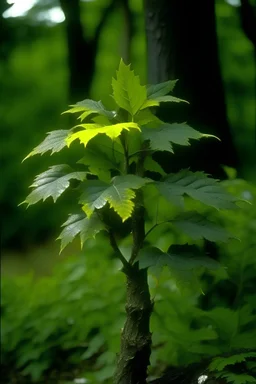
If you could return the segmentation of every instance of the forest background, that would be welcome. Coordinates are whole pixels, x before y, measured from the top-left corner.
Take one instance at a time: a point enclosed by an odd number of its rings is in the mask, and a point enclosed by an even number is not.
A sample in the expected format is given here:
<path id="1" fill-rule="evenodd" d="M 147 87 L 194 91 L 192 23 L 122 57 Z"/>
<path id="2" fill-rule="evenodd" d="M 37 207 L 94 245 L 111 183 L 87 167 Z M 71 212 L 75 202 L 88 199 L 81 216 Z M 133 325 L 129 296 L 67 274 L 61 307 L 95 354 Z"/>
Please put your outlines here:
<path id="1" fill-rule="evenodd" d="M 255 165 L 255 63 L 256 47 L 255 26 L 255 1 L 196 1 L 162 2 L 162 8 L 155 1 L 119 0 L 66 1 L 51 1 L 45 0 L 8 2 L 1 0 L 0 4 L 1 162 L 2 268 L 3 347 L 6 376 L 22 379 L 46 380 L 72 380 L 77 376 L 97 382 L 108 380 L 112 373 L 115 353 L 118 349 L 118 336 L 123 320 L 122 308 L 124 293 L 119 287 L 123 280 L 116 271 L 115 259 L 108 263 L 112 250 L 104 248 L 103 257 L 99 259 L 104 242 L 99 238 L 96 246 L 90 243 L 81 254 L 78 242 L 59 255 L 59 244 L 54 240 L 73 205 L 67 194 L 56 208 L 50 201 L 27 210 L 19 205 L 26 195 L 35 175 L 45 170 L 51 160 L 35 156 L 30 162 L 20 164 L 26 154 L 44 138 L 46 132 L 57 129 L 66 129 L 71 122 L 65 115 L 60 116 L 70 103 L 89 98 L 102 101 L 108 108 L 108 96 L 111 92 L 111 81 L 121 57 L 133 67 L 144 83 L 179 78 L 176 95 L 190 101 L 190 106 L 162 110 L 162 115 L 187 120 L 194 128 L 216 135 L 222 139 L 222 144 L 211 144 L 203 150 L 199 145 L 185 156 L 181 152 L 179 162 L 171 170 L 186 166 L 207 171 L 217 177 L 229 179 L 231 190 L 252 203 L 235 213 L 222 214 L 225 227 L 242 240 L 239 244 L 232 242 L 219 248 L 220 259 L 229 270 L 229 275 L 215 273 L 204 287 L 204 295 L 190 287 L 175 291 L 168 276 L 162 278 L 169 282 L 161 288 L 152 285 L 161 299 L 153 323 L 156 347 L 152 357 L 152 376 L 159 374 L 168 365 L 182 365 L 200 360 L 203 355 L 213 356 L 227 351 L 224 346 L 236 337 L 249 348 L 252 335 L 250 325 L 255 312 L 252 281 L 256 273 L 253 256 L 256 250 Z M 218 319 L 220 332 L 217 339 L 211 332 L 188 336 L 192 323 L 208 310 Z M 161 33 L 160 21 L 164 14 L 170 19 L 170 28 L 167 35 Z M 227 331 L 228 319 L 234 318 L 234 329 Z M 214 340 L 208 349 L 203 346 L 205 340 Z M 99 280 L 106 285 L 106 292 L 100 291 Z M 248 322 L 243 327 L 240 323 L 241 313 Z M 160 19 L 152 17 L 152 12 L 156 9 Z M 59 155 L 55 158 L 57 163 L 65 156 Z M 181 300 L 180 312 L 174 309 Z M 94 273 L 86 273 L 89 266 Z M 72 152 L 81 150 L 77 145 Z M 167 326 L 171 317 L 172 327 Z M 116 315 L 116 306 L 120 313 Z"/>

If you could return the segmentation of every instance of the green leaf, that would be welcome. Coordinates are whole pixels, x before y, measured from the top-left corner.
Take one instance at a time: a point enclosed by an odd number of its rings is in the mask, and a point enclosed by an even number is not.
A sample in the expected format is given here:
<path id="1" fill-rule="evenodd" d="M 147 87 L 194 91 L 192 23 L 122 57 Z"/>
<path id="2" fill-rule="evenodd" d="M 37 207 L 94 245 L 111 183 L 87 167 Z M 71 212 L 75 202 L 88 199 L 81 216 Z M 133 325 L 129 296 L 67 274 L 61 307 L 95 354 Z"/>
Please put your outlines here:
<path id="1" fill-rule="evenodd" d="M 83 204 L 83 209 L 89 218 L 95 209 L 101 209 L 107 202 L 113 208 L 122 219 L 124 221 L 131 216 L 134 206 L 133 200 L 135 196 L 134 190 L 141 188 L 151 180 L 133 175 L 128 175 L 124 176 L 115 176 L 111 185 L 102 182 L 98 180 L 87 180 L 81 185 L 82 191 L 83 191 L 79 202 Z"/>
<path id="2" fill-rule="evenodd" d="M 220 375 L 220 377 L 225 378 L 227 383 L 238 384 L 249 384 L 256 383 L 256 379 L 253 376 L 245 374 L 238 374 L 230 372 L 224 372 L 224 373 Z"/>
<path id="3" fill-rule="evenodd" d="M 150 146 L 153 150 L 160 151 L 168 151 L 173 153 L 173 148 L 171 144 L 172 143 L 185 146 L 189 146 L 190 144 L 189 140 L 193 139 L 197 140 L 206 137 L 216 137 L 211 135 L 203 134 L 190 127 L 190 126 L 184 123 L 176 123 L 172 124 L 162 124 L 156 128 L 150 128 L 146 127 L 142 129 L 142 135 L 144 139 L 150 141 Z"/>
<path id="4" fill-rule="evenodd" d="M 146 125 L 153 122 L 160 122 L 160 120 L 148 109 L 143 109 L 138 112 L 134 118 L 134 122 L 141 126 Z"/>
<path id="5" fill-rule="evenodd" d="M 177 197 L 187 195 L 194 199 L 199 201 L 209 206 L 211 206 L 217 209 L 233 209 L 237 208 L 235 203 L 237 199 L 225 191 L 218 181 L 212 178 L 208 178 L 207 175 L 202 172 L 192 172 L 188 170 L 181 170 L 180 172 L 168 175 L 163 182 L 154 183 L 162 195 L 169 201 L 175 204 Z"/>
<path id="6" fill-rule="evenodd" d="M 104 106 L 101 101 L 95 101 L 90 99 L 86 99 L 84 100 L 79 102 L 74 105 L 72 105 L 70 109 L 64 112 L 65 113 L 74 113 L 83 112 L 80 116 L 81 121 L 92 114 L 96 114 L 104 116 L 108 118 L 108 119 L 112 119 L 114 116 L 114 112 L 106 110 Z"/>
<path id="7" fill-rule="evenodd" d="M 189 104 L 188 101 L 187 101 L 183 99 L 178 98 L 170 95 L 165 95 L 167 96 L 161 96 L 154 98 L 154 101 L 161 103 L 162 102 L 175 102 L 177 103 L 184 102 Z"/>
<path id="8" fill-rule="evenodd" d="M 83 128 L 85 129 L 75 133 L 72 133 L 66 140 L 66 142 L 68 146 L 69 147 L 72 142 L 77 139 L 79 139 L 82 144 L 86 147 L 90 140 L 100 134 L 104 134 L 108 136 L 111 140 L 114 140 L 119 137 L 122 131 L 125 130 L 129 131 L 131 129 L 135 129 L 140 130 L 138 124 L 131 122 L 129 122 L 125 123 L 121 123 L 103 127 L 101 127 L 97 124 L 82 124 L 78 126 Z"/>
<path id="9" fill-rule="evenodd" d="M 208 367 L 210 371 L 222 371 L 226 366 L 230 365 L 234 365 L 234 364 L 243 362 L 248 358 L 256 358 L 256 352 L 250 352 L 246 353 L 243 353 L 237 354 L 227 357 L 218 357 L 213 359 L 213 360 Z"/>
<path id="10" fill-rule="evenodd" d="M 227 242 L 233 236 L 227 232 L 224 228 L 222 228 L 208 220 L 203 216 L 195 212 L 185 212 L 176 217 L 176 218 L 170 222 L 177 228 L 195 240 L 205 239 L 214 242 Z"/>
<path id="11" fill-rule="evenodd" d="M 104 225 L 97 215 L 93 215 L 89 218 L 83 214 L 76 214 L 70 215 L 67 221 L 62 225 L 63 229 L 58 238 L 61 242 L 61 248 L 60 252 L 62 252 L 65 247 L 75 239 L 76 235 L 80 234 L 81 249 L 86 240 L 90 238 L 95 238 L 96 234 L 101 231 L 105 229 Z"/>
<path id="12" fill-rule="evenodd" d="M 41 200 L 45 201 L 48 197 L 52 197 L 54 202 L 58 199 L 63 192 L 69 187 L 71 178 L 82 181 L 85 179 L 87 172 L 71 172 L 72 168 L 67 165 L 56 165 L 51 167 L 46 171 L 36 177 L 31 187 L 35 189 L 30 193 L 24 202 L 28 204 L 28 206 L 36 203 Z"/>
<path id="13" fill-rule="evenodd" d="M 155 247 L 151 247 L 143 248 L 140 252 L 138 258 L 140 269 L 152 267 L 159 267 L 168 266 L 172 270 L 185 271 L 189 271 L 203 267 L 210 269 L 215 269 L 219 267 L 219 264 L 214 260 L 208 257 L 202 255 L 201 251 L 197 247 L 193 245 L 172 245 L 166 253 Z"/>
<path id="14" fill-rule="evenodd" d="M 145 101 L 141 107 L 140 110 L 143 110 L 147 108 L 159 106 L 161 104 L 158 101 L 149 99 Z"/>
<path id="15" fill-rule="evenodd" d="M 119 170 L 118 165 L 115 161 L 111 159 L 103 152 L 96 146 L 89 148 L 88 146 L 85 152 L 84 157 L 77 162 L 85 165 L 88 166 L 89 170 L 92 174 L 96 175 L 102 180 L 107 182 L 110 181 L 111 175 L 110 171 L 113 170 Z"/>
<path id="16" fill-rule="evenodd" d="M 43 142 L 36 147 L 25 157 L 23 161 L 37 154 L 43 154 L 50 150 L 51 150 L 51 154 L 55 153 L 60 151 L 67 145 L 65 140 L 70 132 L 70 130 L 57 130 L 55 131 L 49 132 Z"/>
<path id="17" fill-rule="evenodd" d="M 153 157 L 147 156 L 144 162 L 144 169 L 148 171 L 155 172 L 161 174 L 163 176 L 167 175 L 166 174 L 162 168 L 156 161 L 151 158 Z"/>
<path id="18" fill-rule="evenodd" d="M 174 88 L 178 80 L 173 80 L 168 81 L 153 85 L 148 85 L 147 88 L 147 95 L 148 99 L 154 99 L 158 97 L 167 95 L 169 92 L 173 91 Z"/>
<path id="19" fill-rule="evenodd" d="M 146 100 L 147 98 L 147 92 L 145 86 L 140 85 L 140 81 L 139 76 L 135 76 L 134 71 L 130 70 L 130 65 L 125 65 L 122 59 L 117 72 L 117 78 L 112 80 L 113 95 L 115 100 L 116 104 L 127 111 L 133 116 L 136 114 Z"/>

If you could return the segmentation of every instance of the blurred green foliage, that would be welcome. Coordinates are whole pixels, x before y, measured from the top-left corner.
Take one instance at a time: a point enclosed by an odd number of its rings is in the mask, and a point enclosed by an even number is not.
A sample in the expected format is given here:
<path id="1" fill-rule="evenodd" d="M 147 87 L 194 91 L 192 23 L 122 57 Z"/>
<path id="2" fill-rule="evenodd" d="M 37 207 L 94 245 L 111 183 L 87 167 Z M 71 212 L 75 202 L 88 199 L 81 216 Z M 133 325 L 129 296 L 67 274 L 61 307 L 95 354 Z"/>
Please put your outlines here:
<path id="1" fill-rule="evenodd" d="M 2 281 L 2 355 L 3 371 L 7 379 L 13 377 L 24 378 L 27 384 L 31 378 L 35 381 L 51 383 L 61 383 L 79 377 L 88 379 L 90 383 L 108 382 L 113 372 L 116 353 L 119 348 L 120 333 L 124 322 L 124 276 L 120 271 L 121 264 L 112 258 L 112 251 L 105 237 L 98 235 L 95 242 L 88 241 L 82 253 L 68 260 L 58 267 L 52 276 L 35 281 L 32 274 L 13 279 L 5 277 Z M 221 219 L 228 230 L 233 231 L 240 241 L 234 240 L 220 247 L 219 253 L 223 268 L 213 272 L 200 271 L 200 286 L 178 280 L 166 270 L 159 276 L 150 275 L 150 286 L 155 305 L 151 323 L 153 334 L 153 350 L 151 360 L 151 377 L 159 374 L 168 365 L 180 366 L 227 353 L 232 355 L 237 351 L 255 348 L 255 323 L 256 319 L 254 290 L 256 269 L 254 259 L 256 248 L 255 230 L 256 224 L 255 202 L 256 198 L 256 189 L 243 181 L 229 179 L 226 183 L 231 190 L 241 197 L 250 201 L 253 205 L 246 203 L 241 210 L 222 214 Z M 237 374 L 230 366 L 224 370 L 231 375 Z M 170 236 L 162 233 L 162 239 L 170 243 Z"/>

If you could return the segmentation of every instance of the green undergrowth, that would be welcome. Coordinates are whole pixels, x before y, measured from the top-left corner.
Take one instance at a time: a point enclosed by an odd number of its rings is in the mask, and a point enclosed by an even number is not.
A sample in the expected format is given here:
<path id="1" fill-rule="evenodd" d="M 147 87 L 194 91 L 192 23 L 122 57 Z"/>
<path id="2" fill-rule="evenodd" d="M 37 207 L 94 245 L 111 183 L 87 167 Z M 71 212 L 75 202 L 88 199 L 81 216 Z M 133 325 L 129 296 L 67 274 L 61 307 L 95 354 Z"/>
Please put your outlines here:
<path id="1" fill-rule="evenodd" d="M 33 274 L 17 277 L 3 277 L 2 282 L 2 300 L 1 304 L 2 322 L 2 363 L 5 382 L 29 383 L 31 381 L 45 383 L 57 383 L 80 382 L 73 379 L 85 379 L 92 384 L 111 382 L 121 331 L 125 316 L 123 305 L 124 301 L 124 275 L 120 273 L 119 262 L 113 258 L 111 247 L 106 245 L 105 234 L 96 236 L 96 242 L 88 241 L 85 251 L 61 263 L 51 276 L 35 279 Z M 255 375 L 256 306 L 255 299 L 255 284 L 254 280 L 256 272 L 255 259 L 256 241 L 255 237 L 256 219 L 254 202 L 256 197 L 255 189 L 244 182 L 228 180 L 227 187 L 253 203 L 236 212 L 223 213 L 220 217 L 227 230 L 231 230 L 239 239 L 220 246 L 219 255 L 224 268 L 205 273 L 201 269 L 199 284 L 179 282 L 179 277 L 171 275 L 169 270 L 164 269 L 162 273 L 149 276 L 151 293 L 155 303 L 155 308 L 151 322 L 153 337 L 153 348 L 151 360 L 150 377 L 157 377 L 168 365 L 181 366 L 209 359 L 209 368 L 216 377 L 220 377 L 230 383 L 243 384 L 256 382 Z M 163 229 L 159 242 L 165 243 L 165 233 Z"/>

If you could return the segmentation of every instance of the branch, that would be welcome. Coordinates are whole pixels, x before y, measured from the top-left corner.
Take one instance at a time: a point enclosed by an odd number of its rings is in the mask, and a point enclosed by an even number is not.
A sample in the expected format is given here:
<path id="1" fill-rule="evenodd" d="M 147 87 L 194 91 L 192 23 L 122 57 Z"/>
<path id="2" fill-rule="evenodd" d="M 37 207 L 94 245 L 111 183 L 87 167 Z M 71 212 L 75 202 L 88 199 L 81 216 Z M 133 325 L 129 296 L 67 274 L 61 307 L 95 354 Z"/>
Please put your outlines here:
<path id="1" fill-rule="evenodd" d="M 125 273 L 127 272 L 131 269 L 131 265 L 129 263 L 125 258 L 121 252 L 117 244 L 116 240 L 112 231 L 110 230 L 108 231 L 109 235 L 110 243 L 116 255 L 122 263 L 124 268 L 123 269 Z"/>
<path id="2" fill-rule="evenodd" d="M 154 229 L 160 225 L 168 223 L 169 223 L 173 220 L 165 220 L 167 221 L 163 221 L 155 224 L 146 232 L 145 237 L 146 238 Z"/>
<path id="3" fill-rule="evenodd" d="M 241 0 L 240 15 L 241 24 L 244 32 L 247 37 L 252 43 L 254 45 L 254 49 L 256 49 L 256 13 L 255 9 L 252 4 L 250 4 L 249 0 Z"/>

